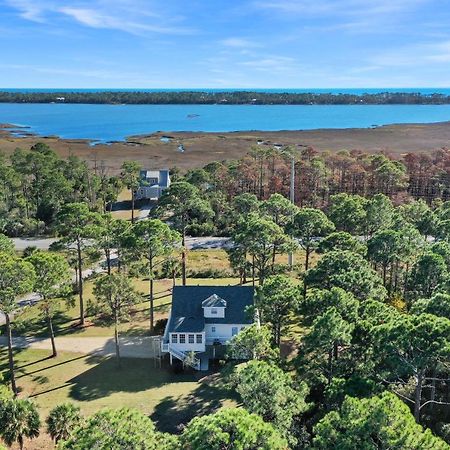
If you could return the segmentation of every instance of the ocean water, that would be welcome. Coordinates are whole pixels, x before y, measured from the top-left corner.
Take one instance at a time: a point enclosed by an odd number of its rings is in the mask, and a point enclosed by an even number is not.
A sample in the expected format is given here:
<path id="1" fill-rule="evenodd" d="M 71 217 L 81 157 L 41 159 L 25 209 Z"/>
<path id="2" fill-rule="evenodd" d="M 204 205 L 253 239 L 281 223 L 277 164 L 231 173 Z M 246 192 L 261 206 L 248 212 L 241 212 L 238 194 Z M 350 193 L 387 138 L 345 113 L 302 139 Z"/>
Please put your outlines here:
<path id="1" fill-rule="evenodd" d="M 0 123 L 8 123 L 29 127 L 29 131 L 42 135 L 57 135 L 63 138 L 80 138 L 103 142 L 122 140 L 129 136 L 156 132 L 191 131 L 222 132 L 256 130 L 264 131 L 287 130 L 302 130 L 328 128 L 362 128 L 399 123 L 426 123 L 450 121 L 450 105 L 102 105 L 80 104 L 20 104 L 0 103 Z"/>

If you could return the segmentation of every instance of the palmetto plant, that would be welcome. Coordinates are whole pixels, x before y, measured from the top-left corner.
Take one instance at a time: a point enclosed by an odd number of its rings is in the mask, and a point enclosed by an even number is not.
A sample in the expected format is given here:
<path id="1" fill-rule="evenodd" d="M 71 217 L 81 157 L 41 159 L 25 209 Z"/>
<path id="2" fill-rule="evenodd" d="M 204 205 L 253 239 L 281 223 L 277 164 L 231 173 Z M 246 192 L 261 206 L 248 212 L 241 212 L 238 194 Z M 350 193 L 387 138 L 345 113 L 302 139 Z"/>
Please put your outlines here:
<path id="1" fill-rule="evenodd" d="M 11 447 L 17 441 L 22 450 L 24 447 L 24 438 L 33 439 L 39 435 L 40 421 L 39 414 L 36 407 L 32 401 L 25 399 L 13 398 L 0 403 L 0 435 L 6 444 Z"/>
<path id="2" fill-rule="evenodd" d="M 67 403 L 58 405 L 50 411 L 50 413 L 46 420 L 48 433 L 55 442 L 68 439 L 71 435 L 73 431 L 79 424 L 81 420 L 80 412 L 80 408 L 71 403 Z"/>

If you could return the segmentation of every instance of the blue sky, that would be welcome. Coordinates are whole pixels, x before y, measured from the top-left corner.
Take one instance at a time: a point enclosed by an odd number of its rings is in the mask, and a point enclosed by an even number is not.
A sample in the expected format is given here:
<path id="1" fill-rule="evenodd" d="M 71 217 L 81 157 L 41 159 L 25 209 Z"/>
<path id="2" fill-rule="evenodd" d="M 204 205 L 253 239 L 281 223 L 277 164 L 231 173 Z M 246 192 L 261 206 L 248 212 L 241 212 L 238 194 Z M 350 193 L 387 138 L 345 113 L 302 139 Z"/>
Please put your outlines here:
<path id="1" fill-rule="evenodd" d="M 450 85 L 450 0 L 163 0 L 0 0 L 0 87 L 190 88 L 224 88 L 228 87 L 257 88 L 370 87 L 444 87 Z"/>

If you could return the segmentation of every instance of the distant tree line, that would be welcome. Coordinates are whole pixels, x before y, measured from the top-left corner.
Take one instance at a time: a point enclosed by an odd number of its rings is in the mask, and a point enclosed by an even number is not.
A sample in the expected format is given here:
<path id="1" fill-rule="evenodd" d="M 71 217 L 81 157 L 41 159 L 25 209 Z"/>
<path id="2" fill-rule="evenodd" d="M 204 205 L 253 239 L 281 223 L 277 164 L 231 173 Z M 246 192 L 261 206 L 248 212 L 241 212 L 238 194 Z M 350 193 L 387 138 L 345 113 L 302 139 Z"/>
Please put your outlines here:
<path id="1" fill-rule="evenodd" d="M 16 92 L 0 91 L 0 103 L 75 103 L 98 104 L 237 104 L 284 105 L 351 105 L 364 104 L 368 105 L 391 104 L 428 104 L 433 105 L 450 103 L 450 96 L 438 93 L 430 94 L 395 92 L 384 92 L 368 94 L 320 93 L 278 93 L 243 91 L 225 92 L 179 91 L 154 92 L 136 91 L 70 92 L 62 91 L 60 92 Z"/>
<path id="2" fill-rule="evenodd" d="M 259 145 L 252 148 L 247 155 L 238 160 L 210 163 L 202 169 L 195 169 L 188 172 L 186 178 L 199 186 L 203 183 L 208 184 L 208 191 L 219 191 L 230 199 L 241 193 L 251 193 L 256 195 L 259 200 L 265 200 L 275 193 L 289 197 L 291 166 L 291 157 L 295 164 L 295 203 L 299 206 L 322 208 L 327 206 L 332 195 L 343 193 L 368 197 L 381 193 L 391 198 L 395 204 L 421 199 L 430 205 L 437 199 L 446 201 L 450 199 L 450 152 L 446 147 L 431 153 L 406 153 L 399 160 L 386 153 L 369 154 L 358 150 L 333 152 L 319 152 L 311 147 L 277 149 L 264 145 Z"/>

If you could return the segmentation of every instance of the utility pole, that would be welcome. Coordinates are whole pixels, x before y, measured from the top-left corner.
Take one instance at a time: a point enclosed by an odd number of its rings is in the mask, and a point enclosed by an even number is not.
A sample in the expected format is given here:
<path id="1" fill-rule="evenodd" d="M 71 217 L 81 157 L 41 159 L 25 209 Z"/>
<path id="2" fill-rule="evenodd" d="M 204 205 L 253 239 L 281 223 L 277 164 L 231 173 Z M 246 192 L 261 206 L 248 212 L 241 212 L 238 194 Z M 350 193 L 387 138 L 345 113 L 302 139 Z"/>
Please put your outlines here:
<path id="1" fill-rule="evenodd" d="M 290 183 L 290 200 L 294 205 L 295 203 L 295 161 L 294 154 L 291 154 L 291 162 Z M 293 268 L 294 262 L 294 256 L 292 250 L 288 255 L 288 263 L 289 267 L 292 271 Z"/>

